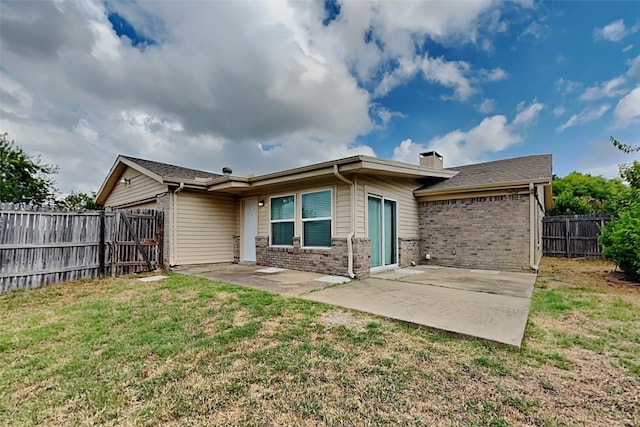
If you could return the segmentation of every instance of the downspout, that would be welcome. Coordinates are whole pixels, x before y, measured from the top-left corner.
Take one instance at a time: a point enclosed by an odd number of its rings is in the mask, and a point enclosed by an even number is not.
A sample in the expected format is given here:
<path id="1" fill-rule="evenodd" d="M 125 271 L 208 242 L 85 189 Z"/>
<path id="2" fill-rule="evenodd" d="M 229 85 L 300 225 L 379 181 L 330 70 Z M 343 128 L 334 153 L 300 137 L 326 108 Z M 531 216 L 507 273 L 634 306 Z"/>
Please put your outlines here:
<path id="1" fill-rule="evenodd" d="M 352 226 L 347 238 L 348 264 L 348 274 L 351 279 L 355 278 L 355 275 L 353 271 L 353 244 L 352 240 L 355 234 L 355 230 L 356 216 L 355 211 L 356 207 L 355 202 L 355 186 L 356 184 L 339 173 L 337 164 L 335 164 L 333 169 L 335 177 L 339 179 L 352 187 L 350 188 L 351 198 Z"/>
<path id="2" fill-rule="evenodd" d="M 176 266 L 177 233 L 177 220 L 178 218 L 177 213 L 178 199 L 177 194 L 184 189 L 184 182 L 180 182 L 180 184 L 172 194 L 173 199 L 172 214 L 172 227 L 171 240 L 170 263 L 170 267 Z"/>
<path id="3" fill-rule="evenodd" d="M 540 266 L 536 263 L 535 254 L 535 246 L 536 242 L 535 233 L 535 228 L 536 224 L 535 217 L 535 208 L 536 210 L 535 201 L 535 187 L 533 183 L 529 183 L 530 199 L 530 250 L 530 267 L 537 273 Z"/>

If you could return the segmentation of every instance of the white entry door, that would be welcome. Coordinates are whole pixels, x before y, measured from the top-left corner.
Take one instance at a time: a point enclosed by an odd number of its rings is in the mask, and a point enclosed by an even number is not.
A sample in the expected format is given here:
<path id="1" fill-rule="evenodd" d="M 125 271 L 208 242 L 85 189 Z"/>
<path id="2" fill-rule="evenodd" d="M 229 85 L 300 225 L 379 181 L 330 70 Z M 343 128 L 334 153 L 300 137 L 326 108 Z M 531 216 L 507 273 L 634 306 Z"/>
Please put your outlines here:
<path id="1" fill-rule="evenodd" d="M 242 236 L 241 261 L 250 262 L 256 262 L 255 238 L 257 234 L 258 222 L 258 199 L 246 199 L 243 201 L 244 207 L 243 223 Z"/>

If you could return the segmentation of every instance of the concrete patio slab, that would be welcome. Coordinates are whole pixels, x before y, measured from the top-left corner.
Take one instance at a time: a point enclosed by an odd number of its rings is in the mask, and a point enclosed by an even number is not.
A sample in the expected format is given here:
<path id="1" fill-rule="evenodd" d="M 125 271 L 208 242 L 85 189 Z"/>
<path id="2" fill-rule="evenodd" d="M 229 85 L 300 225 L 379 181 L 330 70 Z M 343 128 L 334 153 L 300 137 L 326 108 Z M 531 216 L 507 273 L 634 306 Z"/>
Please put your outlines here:
<path id="1" fill-rule="evenodd" d="M 476 270 L 431 266 L 422 266 L 381 272 L 367 279 L 354 281 L 336 286 L 336 279 L 326 280 L 327 275 L 285 269 L 269 273 L 259 271 L 265 267 L 250 265 L 226 264 L 193 266 L 179 272 L 218 281 L 330 304 L 475 337 L 513 346 L 520 347 L 526 325 L 536 274 L 516 273 L 488 270 Z"/>
<path id="2" fill-rule="evenodd" d="M 418 275 L 412 274 L 398 275 L 392 279 L 406 282 L 466 290 L 527 298 L 531 297 L 536 277 L 535 273 L 513 272 L 508 272 L 493 270 L 486 270 L 455 268 L 442 268 L 434 269 L 430 266 L 419 266 L 414 268 L 425 272 L 426 274 Z M 384 275 L 375 275 L 371 277 L 380 278 Z M 403 270 L 395 270 L 398 272 Z"/>
<path id="3" fill-rule="evenodd" d="M 520 348 L 527 320 L 530 304 L 530 298 L 479 292 L 475 291 L 374 278 L 367 279 L 302 295 L 306 299 L 358 310 L 399 320 L 418 324 L 514 346 Z"/>
<path id="4" fill-rule="evenodd" d="M 332 284 L 315 280 L 326 275 L 283 269 L 272 272 L 260 272 L 264 267 L 252 265 L 228 264 L 213 264 L 209 265 L 194 266 L 180 269 L 178 273 L 196 276 L 227 283 L 280 294 L 287 296 L 297 296 L 315 290 L 322 289 Z"/>

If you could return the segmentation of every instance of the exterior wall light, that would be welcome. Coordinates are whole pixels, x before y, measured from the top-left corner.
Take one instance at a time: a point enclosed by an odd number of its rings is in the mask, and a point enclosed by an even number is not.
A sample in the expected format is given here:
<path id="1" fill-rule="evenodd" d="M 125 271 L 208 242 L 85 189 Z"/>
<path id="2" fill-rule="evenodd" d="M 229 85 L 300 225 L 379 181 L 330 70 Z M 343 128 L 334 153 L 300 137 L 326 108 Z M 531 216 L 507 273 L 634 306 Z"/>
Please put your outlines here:
<path id="1" fill-rule="evenodd" d="M 259 207 L 263 207 L 265 204 L 265 203 L 264 199 L 260 199 L 262 200 L 259 200 L 258 205 Z"/>

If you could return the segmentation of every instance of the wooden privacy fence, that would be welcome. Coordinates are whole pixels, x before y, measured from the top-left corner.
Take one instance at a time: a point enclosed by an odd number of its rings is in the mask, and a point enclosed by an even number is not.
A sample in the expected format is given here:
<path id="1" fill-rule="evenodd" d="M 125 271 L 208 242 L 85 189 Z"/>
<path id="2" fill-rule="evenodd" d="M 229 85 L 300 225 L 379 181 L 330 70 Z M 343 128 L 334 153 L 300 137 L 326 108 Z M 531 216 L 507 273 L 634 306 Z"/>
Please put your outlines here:
<path id="1" fill-rule="evenodd" d="M 162 266 L 163 215 L 161 211 L 147 210 L 137 210 L 110 212 L 61 212 L 0 203 L 0 293 L 17 289 L 26 289 L 73 280 L 98 277 L 106 275 L 119 275 L 152 270 Z"/>
<path id="2" fill-rule="evenodd" d="M 602 258 L 602 249 L 598 242 L 599 230 L 610 220 L 610 216 L 570 215 L 566 216 L 548 216 L 543 219 L 543 254 L 549 256 L 575 258 L 581 257 L 588 258 Z"/>

